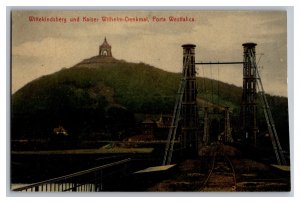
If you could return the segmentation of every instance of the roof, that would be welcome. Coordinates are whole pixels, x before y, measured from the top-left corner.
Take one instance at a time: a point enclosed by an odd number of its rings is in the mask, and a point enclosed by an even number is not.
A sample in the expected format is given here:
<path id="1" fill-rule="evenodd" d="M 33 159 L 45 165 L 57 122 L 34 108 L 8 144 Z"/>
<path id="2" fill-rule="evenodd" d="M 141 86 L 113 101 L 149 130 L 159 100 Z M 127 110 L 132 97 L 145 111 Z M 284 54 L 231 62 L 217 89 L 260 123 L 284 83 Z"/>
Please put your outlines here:
<path id="1" fill-rule="evenodd" d="M 253 47 L 254 47 L 258 44 L 251 42 L 245 42 L 247 43 L 243 43 L 242 46 Z"/>
<path id="2" fill-rule="evenodd" d="M 137 154 L 147 154 L 152 153 L 154 149 L 152 148 L 128 148 L 116 147 L 112 147 L 108 148 L 106 145 L 106 148 L 104 147 L 97 149 L 83 149 L 63 150 L 55 150 L 35 151 L 12 151 L 12 154 L 19 155 L 44 155 L 69 154 L 95 154 L 128 154 L 132 153 Z"/>
<path id="3" fill-rule="evenodd" d="M 155 121 L 148 119 L 145 120 L 141 123 L 145 124 L 149 124 L 148 123 L 152 124 L 156 122 Z"/>
<path id="4" fill-rule="evenodd" d="M 127 138 L 126 140 L 131 141 L 150 141 L 154 140 L 154 136 L 152 134 L 150 135 L 146 135 L 142 134 L 140 135 L 135 135 Z"/>
<path id="5" fill-rule="evenodd" d="M 165 171 L 169 170 L 169 169 L 174 167 L 176 164 L 172 164 L 174 165 L 165 165 L 161 166 L 149 167 L 145 169 L 135 172 L 136 174 L 140 173 L 144 173 L 153 172 Z"/>
<path id="6" fill-rule="evenodd" d="M 106 37 L 105 37 L 104 41 L 100 47 L 102 47 L 111 48 L 111 47 L 108 43 Z"/>
<path id="7" fill-rule="evenodd" d="M 185 48 L 193 48 L 197 46 L 193 44 L 192 44 L 183 44 L 182 47 Z"/>
<path id="8" fill-rule="evenodd" d="M 272 166 L 283 171 L 290 171 L 290 166 L 282 165 L 270 165 Z"/>

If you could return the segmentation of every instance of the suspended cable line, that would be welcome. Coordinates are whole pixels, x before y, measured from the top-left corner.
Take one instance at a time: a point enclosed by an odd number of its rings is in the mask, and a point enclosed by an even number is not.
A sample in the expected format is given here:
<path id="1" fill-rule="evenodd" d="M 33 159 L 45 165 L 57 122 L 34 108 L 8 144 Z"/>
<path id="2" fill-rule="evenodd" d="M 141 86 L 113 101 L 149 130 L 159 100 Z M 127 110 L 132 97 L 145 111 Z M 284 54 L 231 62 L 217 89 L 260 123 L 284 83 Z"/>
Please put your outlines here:
<path id="1" fill-rule="evenodd" d="M 213 94 L 214 90 L 213 85 L 213 81 L 212 77 L 213 79 L 212 72 L 212 68 L 210 64 L 210 71 L 211 85 L 211 102 L 214 103 Z"/>

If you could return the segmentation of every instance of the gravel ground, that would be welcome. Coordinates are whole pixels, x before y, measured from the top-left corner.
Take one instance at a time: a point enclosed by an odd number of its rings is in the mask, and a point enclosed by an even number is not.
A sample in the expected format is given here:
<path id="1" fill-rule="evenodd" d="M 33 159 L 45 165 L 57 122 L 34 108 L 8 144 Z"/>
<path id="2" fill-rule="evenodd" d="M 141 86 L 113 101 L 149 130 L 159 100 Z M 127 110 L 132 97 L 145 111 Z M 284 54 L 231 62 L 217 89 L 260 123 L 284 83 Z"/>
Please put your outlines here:
<path id="1" fill-rule="evenodd" d="M 290 173 L 288 172 L 281 171 L 267 164 L 244 158 L 241 152 L 232 146 L 224 146 L 224 152 L 231 160 L 235 168 L 237 184 L 235 189 L 230 184 L 226 184 L 228 176 L 220 174 L 215 180 L 217 180 L 212 183 L 214 186 L 203 191 L 221 192 L 226 191 L 251 191 L 255 192 L 264 191 L 290 191 Z M 199 192 L 205 179 L 207 171 L 209 170 L 208 164 L 211 159 L 210 154 L 210 146 L 204 148 L 198 153 L 202 155 L 197 159 L 190 159 L 184 161 L 178 165 L 178 170 L 172 178 L 159 182 L 146 191 L 190 191 Z"/>

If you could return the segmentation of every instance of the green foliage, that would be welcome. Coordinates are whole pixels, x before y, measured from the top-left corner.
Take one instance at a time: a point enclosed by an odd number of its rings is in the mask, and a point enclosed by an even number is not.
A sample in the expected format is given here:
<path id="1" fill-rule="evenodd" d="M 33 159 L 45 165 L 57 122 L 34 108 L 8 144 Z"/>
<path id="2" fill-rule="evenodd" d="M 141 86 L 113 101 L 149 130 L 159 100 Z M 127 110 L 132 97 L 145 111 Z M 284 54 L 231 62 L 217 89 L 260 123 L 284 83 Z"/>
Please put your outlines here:
<path id="1" fill-rule="evenodd" d="M 242 92 L 242 88 L 229 84 L 215 80 L 210 79 L 206 78 L 199 78 L 197 79 L 198 89 L 198 97 L 200 97 L 212 103 L 223 106 L 229 106 L 231 110 L 236 111 L 240 106 Z"/>
<path id="2" fill-rule="evenodd" d="M 119 139 L 128 134 L 135 124 L 133 114 L 157 114 L 164 113 L 171 114 L 173 110 L 175 99 L 180 81 L 181 74 L 167 72 L 142 63 L 137 64 L 118 61 L 116 63 L 80 64 L 68 69 L 63 69 L 53 74 L 41 77 L 27 84 L 12 96 L 12 135 L 13 139 L 27 138 L 40 139 L 47 139 L 51 138 L 53 128 L 62 125 L 75 140 L 88 139 Z M 242 93 L 242 89 L 238 87 L 214 80 L 201 78 L 197 78 L 198 90 L 198 98 L 224 106 L 229 106 L 233 111 L 238 112 Z M 282 118 L 287 118 L 287 98 L 269 97 L 276 113 L 278 112 Z M 281 128 L 286 130 L 286 124 L 282 124 Z"/>

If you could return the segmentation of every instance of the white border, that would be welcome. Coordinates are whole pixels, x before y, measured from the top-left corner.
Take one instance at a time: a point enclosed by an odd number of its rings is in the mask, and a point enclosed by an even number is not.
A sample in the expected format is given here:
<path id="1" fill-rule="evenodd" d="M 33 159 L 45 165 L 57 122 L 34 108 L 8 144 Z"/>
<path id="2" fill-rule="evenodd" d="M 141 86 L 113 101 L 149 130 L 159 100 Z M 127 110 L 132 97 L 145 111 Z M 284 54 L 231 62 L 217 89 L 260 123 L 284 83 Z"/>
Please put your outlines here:
<path id="1" fill-rule="evenodd" d="M 298 96 L 294 94 L 294 88 L 298 87 L 298 80 L 293 81 L 293 77 L 298 78 L 299 71 L 291 69 L 291 65 L 297 67 L 297 61 L 294 61 L 294 55 L 299 56 L 298 51 L 299 41 L 297 37 L 300 34 L 296 23 L 293 31 L 293 18 L 290 22 L 291 13 L 288 13 L 289 26 L 288 29 L 288 63 L 289 67 L 288 71 L 289 81 L 288 79 L 289 87 L 289 105 L 291 148 L 295 155 L 299 154 L 299 148 L 294 148 L 294 143 L 299 143 L 297 136 L 291 137 L 299 132 L 299 125 L 294 125 L 294 121 L 298 120 L 296 116 L 298 111 L 297 105 L 294 107 L 298 100 Z M 194 6 L 217 6 L 220 8 L 223 6 L 230 6 L 225 9 L 238 9 L 240 8 L 231 6 L 251 6 L 246 9 L 258 7 L 259 6 L 269 6 L 264 8 L 265 11 L 270 6 L 284 6 L 294 6 L 294 19 L 299 19 L 298 12 L 299 8 L 297 0 L 293 1 L 280 1 L 272 0 L 271 2 L 264 0 L 247 2 L 235 0 L 236 1 L 225 1 L 218 1 L 212 0 L 203 2 L 196 4 L 189 0 L 182 1 L 174 0 L 172 2 L 172 6 L 179 6 L 178 10 L 189 8 L 194 8 Z M 1 163 L 7 163 L 7 151 L 6 147 L 7 143 L 4 138 L 9 129 L 8 120 L 9 110 L 7 105 L 8 99 L 7 95 L 9 81 L 7 81 L 7 69 L 3 68 L 9 63 L 7 56 L 7 53 L 9 56 L 9 49 L 6 49 L 6 55 L 1 48 L 1 54 L 2 58 L 1 62 L 0 75 L 2 77 L 0 81 L 0 90 L 2 98 L 7 98 L 0 100 L 2 113 L 1 116 L 1 124 L 0 128 L 2 131 L 1 138 L 5 140 L 1 140 Z M 1 20 L 1 36 L 2 44 L 11 45 L 7 40 L 9 31 L 6 26 L 7 21 L 6 6 L 70 6 L 71 1 L 57 0 L 41 3 L 41 1 L 31 0 L 27 0 L 26 3 L 21 0 L 1 1 L 1 9 L 0 14 Z M 11 198 L 4 197 L 7 195 L 6 185 L 7 173 L 6 175 L 7 166 L 5 167 L 1 167 L 1 193 L 0 200 L 11 201 Z M 140 3 L 138 7 L 132 9 L 137 10 L 142 8 L 145 10 L 158 9 L 160 8 L 152 6 L 171 6 L 162 1 L 152 0 L 151 3 L 147 2 L 145 4 Z M 121 1 L 111 0 L 106 2 L 101 3 L 101 6 L 134 6 L 136 5 L 134 1 Z M 96 8 L 92 6 L 99 6 L 99 1 L 86 0 L 80 1 L 72 2 L 72 6 L 87 6 L 91 10 Z M 272 198 L 272 201 L 296 201 L 296 198 L 291 198 L 284 200 L 281 198 Z M 292 171 L 299 171 L 299 167 L 295 157 L 291 157 L 295 164 Z M 133 196 L 123 193 L 117 195 L 114 193 L 108 193 L 109 196 Z M 44 199 L 36 198 L 30 198 L 26 200 L 31 202 L 38 201 L 44 201 Z M 251 201 L 262 200 L 261 198 L 248 198 L 241 201 Z M 136 196 L 152 196 L 153 194 L 149 193 L 143 194 L 138 192 Z M 230 202 L 234 202 L 232 198 L 218 198 L 218 201 L 230 200 Z M 238 196 L 255 196 L 257 195 L 252 193 L 248 194 L 242 193 Z M 296 188 L 291 194 L 292 196 L 298 194 L 299 189 Z M 80 198 L 70 198 L 70 201 L 84 201 Z M 268 196 L 277 196 L 279 193 L 268 193 Z M 297 174 L 292 174 L 295 181 L 299 179 Z M 177 197 L 170 201 L 183 201 Z M 195 196 L 195 193 L 185 193 L 189 196 Z M 211 200 L 203 197 L 202 201 L 212 201 Z M 82 9 L 79 7 L 71 7 L 75 10 Z M 210 196 L 220 196 L 210 192 Z M 292 181 L 292 187 L 298 185 Z M 216 7 L 208 7 L 208 9 L 216 9 Z M 166 196 L 174 196 L 173 192 L 168 195 Z M 240 202 L 240 198 L 233 199 Z M 193 7 L 182 7 L 187 5 L 192 6 Z M 53 9 L 60 9 L 56 7 L 50 7 Z M 120 201 L 124 201 L 124 198 L 117 200 Z M 151 198 L 151 202 L 155 201 L 155 199 Z M 120 10 L 124 10 L 126 8 L 120 8 Z M 55 201 L 52 197 L 50 201 Z M 157 196 L 158 192 L 153 195 Z M 144 6 L 149 6 L 150 4 L 151 8 Z M 6 33 L 2 30 L 6 29 Z M 90 196 L 91 192 L 87 195 Z M 2 36 L 6 34 L 6 37 Z M 195 200 L 194 198 L 190 200 Z"/>

